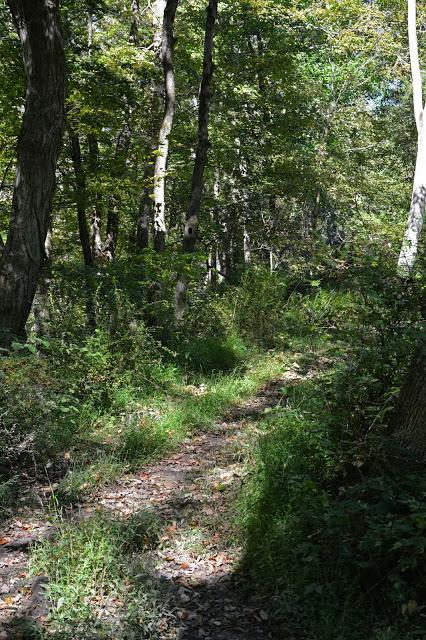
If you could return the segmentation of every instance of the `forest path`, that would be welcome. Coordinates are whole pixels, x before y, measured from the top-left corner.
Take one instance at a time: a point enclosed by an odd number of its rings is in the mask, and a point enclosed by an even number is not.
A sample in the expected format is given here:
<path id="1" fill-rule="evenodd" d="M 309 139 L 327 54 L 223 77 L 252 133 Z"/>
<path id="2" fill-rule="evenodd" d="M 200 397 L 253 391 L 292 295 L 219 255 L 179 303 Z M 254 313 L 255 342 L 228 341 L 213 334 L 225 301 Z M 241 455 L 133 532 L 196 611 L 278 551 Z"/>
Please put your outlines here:
<path id="1" fill-rule="evenodd" d="M 262 387 L 257 394 L 227 413 L 223 420 L 214 423 L 208 431 L 197 433 L 183 442 L 179 449 L 163 460 L 147 465 L 107 487 L 102 487 L 68 515 L 72 522 L 103 512 L 115 517 L 127 519 L 139 513 L 152 512 L 161 524 L 159 545 L 149 552 L 149 567 L 158 584 L 167 585 L 170 601 L 167 611 L 158 622 L 159 637 L 163 639 L 196 640 L 255 640 L 284 637 L 284 632 L 271 626 L 267 606 L 261 599 L 246 597 L 242 580 L 237 574 L 242 552 L 235 540 L 234 522 L 236 497 L 244 481 L 250 449 L 258 435 L 256 423 L 266 411 L 282 401 L 282 387 L 315 375 L 313 371 L 303 372 L 296 366 Z M 46 520 L 46 513 L 39 509 L 31 521 L 13 521 L 4 535 L 0 552 L 0 640 L 25 637 L 14 629 L 13 621 L 23 616 L 45 623 L 48 610 L 43 590 L 47 580 L 42 576 L 28 582 L 28 546 L 36 540 L 55 535 L 55 527 Z M 107 622 L 114 616 L 114 608 L 94 604 L 94 616 Z"/>

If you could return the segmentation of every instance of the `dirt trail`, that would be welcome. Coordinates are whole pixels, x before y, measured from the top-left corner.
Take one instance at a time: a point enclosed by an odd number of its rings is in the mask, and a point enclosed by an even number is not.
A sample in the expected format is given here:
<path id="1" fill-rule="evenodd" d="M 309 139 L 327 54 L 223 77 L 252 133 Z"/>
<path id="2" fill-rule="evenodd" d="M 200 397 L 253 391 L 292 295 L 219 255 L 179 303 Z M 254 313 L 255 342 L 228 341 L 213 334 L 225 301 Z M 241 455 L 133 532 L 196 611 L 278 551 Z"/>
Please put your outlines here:
<path id="1" fill-rule="evenodd" d="M 179 449 L 164 460 L 145 466 L 135 473 L 121 478 L 115 485 L 100 489 L 78 508 L 70 517 L 85 517 L 100 510 L 125 518 L 147 509 L 152 510 L 161 521 L 163 531 L 158 548 L 151 552 L 150 563 L 159 582 L 167 583 L 170 589 L 172 605 L 171 614 L 162 621 L 162 638 L 185 640 L 255 640 L 284 637 L 283 630 L 272 629 L 266 604 L 256 599 L 247 600 L 238 577 L 238 568 L 241 552 L 232 537 L 232 524 L 234 499 L 244 479 L 245 449 L 253 443 L 256 430 L 256 420 L 269 408 L 281 401 L 281 387 L 302 377 L 298 371 L 292 370 L 285 373 L 282 378 L 269 383 L 255 396 L 230 412 L 207 432 L 197 434 L 183 442 Z M 28 583 L 28 542 L 54 534 L 54 530 L 46 521 L 46 515 L 41 508 L 31 521 L 14 521 L 3 536 L 11 542 L 0 547 L 0 640 L 17 637 L 11 632 L 10 621 L 21 614 L 43 621 L 47 613 L 42 579 Z"/>

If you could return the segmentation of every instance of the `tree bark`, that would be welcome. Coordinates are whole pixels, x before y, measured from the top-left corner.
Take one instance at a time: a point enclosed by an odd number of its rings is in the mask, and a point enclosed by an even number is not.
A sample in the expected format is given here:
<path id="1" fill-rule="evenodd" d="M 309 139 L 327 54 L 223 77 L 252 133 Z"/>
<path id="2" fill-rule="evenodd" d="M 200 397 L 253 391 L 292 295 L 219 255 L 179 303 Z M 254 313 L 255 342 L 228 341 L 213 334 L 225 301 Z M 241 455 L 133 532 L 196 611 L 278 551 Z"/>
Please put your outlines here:
<path id="1" fill-rule="evenodd" d="M 243 235 L 243 243 L 244 259 L 244 263 L 247 267 L 248 266 L 250 265 L 252 260 L 251 245 L 250 236 L 246 228 L 244 226 Z"/>
<path id="2" fill-rule="evenodd" d="M 206 12 L 206 21 L 203 60 L 203 72 L 199 96 L 198 133 L 198 139 L 192 179 L 191 194 L 189 206 L 186 216 L 183 238 L 183 251 L 187 253 L 194 253 L 198 232 L 198 219 L 204 183 L 204 173 L 207 162 L 209 143 L 208 131 L 211 96 L 211 83 L 213 75 L 213 52 L 215 25 L 217 17 L 218 0 L 209 0 Z M 178 277 L 175 292 L 175 317 L 178 321 L 182 319 L 186 309 L 187 284 L 185 275 L 181 273 Z"/>
<path id="3" fill-rule="evenodd" d="M 129 41 L 134 43 L 137 46 L 139 46 L 140 37 L 139 34 L 140 10 L 140 5 L 139 0 L 131 0 L 132 21 L 131 23 Z"/>
<path id="4" fill-rule="evenodd" d="M 70 132 L 70 150 L 75 176 L 75 196 L 77 212 L 79 235 L 83 256 L 84 264 L 88 269 L 85 274 L 84 293 L 87 326 L 93 331 L 96 327 L 96 315 L 95 304 L 93 294 L 94 287 L 91 281 L 91 274 L 89 270 L 94 266 L 94 262 L 91 247 L 89 231 L 87 221 L 87 196 L 86 177 L 82 165 L 80 140 L 78 134 Z"/>
<path id="5" fill-rule="evenodd" d="M 403 385 L 401 391 L 396 414 L 396 431 L 402 443 L 417 456 L 424 459 L 426 456 L 426 343 L 423 341 L 418 347 Z"/>
<path id="6" fill-rule="evenodd" d="M 408 0 L 408 31 L 413 93 L 414 114 L 418 133 L 418 146 L 411 204 L 405 233 L 398 261 L 398 270 L 402 276 L 409 276 L 413 270 L 417 255 L 426 206 L 426 109 L 423 102 L 422 82 L 419 59 L 416 22 L 416 0 Z"/>
<path id="7" fill-rule="evenodd" d="M 167 164 L 169 152 L 169 136 L 172 129 L 175 111 L 176 97 L 173 57 L 174 40 L 173 29 L 176 12 L 179 0 L 167 0 L 164 12 L 160 58 L 163 68 L 165 91 L 165 107 L 163 120 L 160 127 L 158 142 L 158 147 L 154 171 L 154 249 L 159 252 L 164 251 L 167 232 L 165 214 L 165 184 Z"/>
<path id="8" fill-rule="evenodd" d="M 412 272 L 414 267 L 418 251 L 418 247 L 422 230 L 426 205 L 426 121 L 426 112 L 422 111 L 420 115 L 418 134 L 418 147 L 412 197 L 409 215 L 406 229 L 398 262 L 398 268 L 401 275 L 405 277 L 409 276 Z"/>
<path id="9" fill-rule="evenodd" d="M 153 203 L 151 195 L 152 191 L 150 183 L 152 179 L 152 174 L 151 165 L 148 161 L 145 166 L 144 175 L 144 186 L 142 195 L 140 201 L 136 235 L 136 246 L 140 249 L 146 249 L 149 245 L 149 228 L 152 210 L 152 203 Z"/>
<path id="10" fill-rule="evenodd" d="M 209 143 L 208 131 L 211 96 L 211 85 L 213 74 L 213 57 L 214 35 L 218 4 L 217 0 L 209 0 L 207 11 L 203 61 L 203 73 L 199 98 L 198 135 L 198 141 L 192 179 L 191 197 L 186 219 L 183 242 L 184 252 L 194 252 L 198 230 L 198 220 L 204 181 L 204 173 L 207 162 Z"/>
<path id="11" fill-rule="evenodd" d="M 90 239 L 88 228 L 86 212 L 87 208 L 87 199 L 86 180 L 82 165 L 80 140 L 78 134 L 70 132 L 70 151 L 75 177 L 75 190 L 74 190 L 77 212 L 79 235 L 83 256 L 85 266 L 93 267 L 93 259 L 91 250 Z"/>
<path id="12" fill-rule="evenodd" d="M 47 326 L 50 320 L 49 295 L 51 279 L 52 262 L 51 258 L 52 246 L 52 230 L 50 224 L 45 243 L 45 259 L 41 269 L 41 273 L 37 290 L 33 301 L 34 331 L 35 335 L 40 339 L 48 334 Z"/>
<path id="13" fill-rule="evenodd" d="M 153 220 L 154 202 L 154 169 L 157 147 L 157 135 L 160 116 L 160 106 L 162 102 L 161 97 L 164 92 L 164 87 L 157 77 L 152 80 L 151 95 L 151 103 L 149 133 L 149 154 L 146 160 L 145 164 L 143 180 L 143 189 L 140 200 L 136 233 L 136 244 L 139 249 L 143 249 L 149 247 L 149 233 L 150 225 Z M 153 49 L 160 73 L 162 64 L 160 59 L 163 28 L 164 13 L 166 4 L 166 0 L 156 0 L 151 4 L 152 16 Z"/>
<path id="14" fill-rule="evenodd" d="M 7 344 L 10 335 L 24 336 L 26 323 L 31 309 L 45 255 L 45 241 L 49 226 L 55 179 L 55 171 L 62 143 L 65 121 L 65 66 L 58 0 L 7 0 L 22 46 L 27 85 L 25 109 L 17 147 L 17 165 L 11 217 L 7 241 L 0 263 L 0 325 L 5 331 L 3 342 Z"/>
<path id="15" fill-rule="evenodd" d="M 100 193 L 98 192 L 96 187 L 91 224 L 91 249 L 93 261 L 95 262 L 101 258 L 103 253 L 101 232 L 102 214 L 102 206 Z M 96 178 L 99 167 L 99 147 L 97 139 L 93 134 L 89 134 L 87 140 L 89 151 L 89 168 L 91 176 Z"/>
<path id="16" fill-rule="evenodd" d="M 119 228 L 119 217 L 120 197 L 117 192 L 112 195 L 110 206 L 108 210 L 107 219 L 106 238 L 104 246 L 104 255 L 110 261 L 114 260 L 116 252 Z M 120 181 L 126 173 L 126 161 L 130 146 L 131 138 L 131 131 L 130 127 L 127 123 L 120 132 L 117 140 L 115 154 L 115 165 L 113 173 L 116 180 Z"/>

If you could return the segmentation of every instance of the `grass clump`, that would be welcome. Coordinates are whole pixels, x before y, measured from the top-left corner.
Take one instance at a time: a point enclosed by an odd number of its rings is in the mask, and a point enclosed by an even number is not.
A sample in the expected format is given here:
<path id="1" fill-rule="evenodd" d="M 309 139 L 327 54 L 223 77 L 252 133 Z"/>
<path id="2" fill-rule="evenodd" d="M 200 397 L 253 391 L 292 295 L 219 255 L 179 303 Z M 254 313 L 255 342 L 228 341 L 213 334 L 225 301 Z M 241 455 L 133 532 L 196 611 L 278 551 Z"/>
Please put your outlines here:
<path id="1" fill-rule="evenodd" d="M 144 511 L 127 520 L 115 520 L 104 515 L 95 515 L 78 523 L 66 524 L 61 522 L 56 539 L 37 546 L 32 550 L 31 567 L 33 573 L 45 575 L 49 578 L 48 595 L 51 602 L 49 627 L 54 636 L 59 638 L 92 637 L 117 638 L 156 637 L 156 621 L 160 614 L 158 592 L 144 567 L 144 553 L 156 544 L 160 530 L 159 523 L 153 514 Z"/>
<path id="2" fill-rule="evenodd" d="M 68 471 L 58 484 L 54 492 L 55 499 L 60 504 L 67 504 L 78 503 L 86 495 L 96 488 L 107 484 L 114 481 L 123 472 L 125 468 L 122 462 L 111 455 L 107 455 L 99 458 L 98 460 L 87 465 L 78 464 L 73 468 Z"/>
<path id="3" fill-rule="evenodd" d="M 158 424 L 153 421 L 132 421 L 125 429 L 121 439 L 118 453 L 120 458 L 133 464 L 138 462 L 145 461 L 151 458 L 155 455 L 160 455 L 165 449 L 167 445 L 168 435 L 163 426 Z"/>

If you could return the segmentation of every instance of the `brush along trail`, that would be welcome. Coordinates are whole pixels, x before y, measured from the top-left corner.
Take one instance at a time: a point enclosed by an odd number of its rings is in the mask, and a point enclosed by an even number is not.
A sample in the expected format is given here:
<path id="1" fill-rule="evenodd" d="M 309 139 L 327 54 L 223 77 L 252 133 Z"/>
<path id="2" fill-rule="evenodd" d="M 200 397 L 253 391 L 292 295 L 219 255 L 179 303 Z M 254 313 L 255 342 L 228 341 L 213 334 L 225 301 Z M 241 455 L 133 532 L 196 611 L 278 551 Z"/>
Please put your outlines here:
<path id="1" fill-rule="evenodd" d="M 311 371 L 303 375 L 297 365 L 266 385 L 254 396 L 228 412 L 222 421 L 215 422 L 207 432 L 200 432 L 185 440 L 173 454 L 121 478 L 112 485 L 100 488 L 83 502 L 68 511 L 65 519 L 75 523 L 102 512 L 125 522 L 143 511 L 151 512 L 161 524 L 158 544 L 147 553 L 144 560 L 155 580 L 167 589 L 167 603 L 151 637 L 186 640 L 255 640 L 285 637 L 285 630 L 273 624 L 273 615 L 264 599 L 247 596 L 243 576 L 238 570 L 242 554 L 235 537 L 235 510 L 236 498 L 244 481 L 251 449 L 257 436 L 256 422 L 271 408 L 282 402 L 282 387 L 315 374 Z M 23 638 L 19 620 L 30 619 L 49 629 L 49 605 L 45 593 L 48 576 L 28 577 L 28 551 L 31 545 L 48 537 L 55 538 L 57 528 L 49 523 L 42 509 L 38 509 L 32 516 L 11 522 L 0 541 L 0 640 Z M 120 618 L 120 610 L 126 603 L 93 602 L 93 613 L 95 617 L 112 625 Z M 87 637 L 77 633 L 76 639 Z"/>

